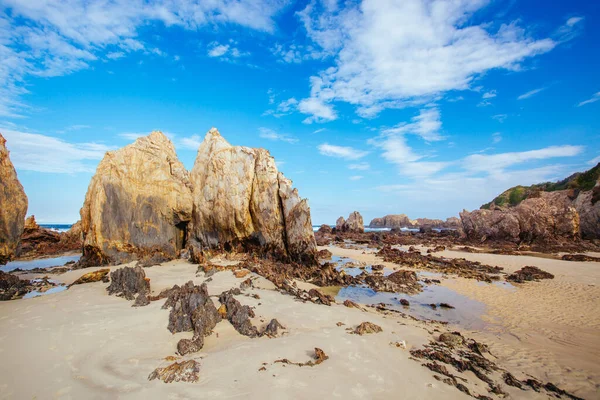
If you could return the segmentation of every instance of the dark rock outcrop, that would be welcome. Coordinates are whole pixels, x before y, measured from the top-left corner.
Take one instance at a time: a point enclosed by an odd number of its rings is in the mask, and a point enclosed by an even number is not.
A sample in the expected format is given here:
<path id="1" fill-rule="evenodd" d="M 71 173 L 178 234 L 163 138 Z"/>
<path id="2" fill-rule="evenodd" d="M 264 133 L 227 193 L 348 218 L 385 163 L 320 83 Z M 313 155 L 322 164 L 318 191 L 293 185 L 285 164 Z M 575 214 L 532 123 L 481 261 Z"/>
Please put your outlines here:
<path id="1" fill-rule="evenodd" d="M 512 281 L 518 283 L 523 283 L 527 281 L 537 281 L 541 279 L 553 279 L 554 275 L 540 269 L 534 266 L 526 266 L 521 269 L 514 272 L 514 273 L 507 276 L 505 280 Z"/>
<path id="2" fill-rule="evenodd" d="M 33 214 L 26 219 L 23 233 L 17 252 L 18 258 L 31 258 L 57 255 L 71 251 L 79 251 L 82 249 L 81 226 L 80 220 L 72 226 L 67 232 L 59 232 L 41 227 L 37 223 Z"/>
<path id="3" fill-rule="evenodd" d="M 24 220 L 28 205 L 28 200 L 23 188 L 18 179 L 16 171 L 9 157 L 9 152 L 5 146 L 6 141 L 0 133 L 0 265 L 5 264 L 13 258 L 24 228 Z"/>
<path id="4" fill-rule="evenodd" d="M 11 274 L 0 271 L 0 301 L 10 300 L 22 297 L 24 295 L 29 291 L 29 281 L 20 279 L 16 276 Z"/>
<path id="5" fill-rule="evenodd" d="M 225 307 L 226 315 L 226 319 L 229 320 L 234 327 L 240 334 L 251 337 L 255 337 L 259 336 L 259 331 L 252 323 L 251 318 L 256 317 L 251 307 L 241 304 L 234 296 L 234 294 L 239 294 L 234 289 L 221 294 L 219 300 Z"/>
<path id="6" fill-rule="evenodd" d="M 182 355 L 198 351 L 203 347 L 204 341 L 204 337 L 210 335 L 215 326 L 222 319 L 208 293 L 206 284 L 199 285 L 194 285 L 191 280 L 181 287 L 175 286 L 170 292 L 167 300 L 163 306 L 164 309 L 171 308 L 169 316 L 169 321 L 168 328 L 172 333 L 190 331 L 194 332 L 192 339 L 181 339 L 177 344 L 178 353 Z"/>
<path id="7" fill-rule="evenodd" d="M 128 300 L 134 300 L 137 294 L 139 296 L 146 296 L 150 291 L 150 284 L 149 280 L 146 276 L 144 271 L 141 267 L 138 266 L 134 267 L 124 267 L 116 270 L 110 273 L 110 284 L 107 288 L 109 295 L 116 295 L 119 297 L 123 297 Z"/>
<path id="8" fill-rule="evenodd" d="M 460 220 L 455 217 L 448 218 L 444 221 L 440 219 L 418 218 L 414 220 L 409 219 L 407 215 L 403 214 L 397 215 L 389 215 L 379 218 L 374 218 L 369 225 L 370 228 L 419 228 L 424 227 L 450 229 L 458 229 L 460 226 Z"/>

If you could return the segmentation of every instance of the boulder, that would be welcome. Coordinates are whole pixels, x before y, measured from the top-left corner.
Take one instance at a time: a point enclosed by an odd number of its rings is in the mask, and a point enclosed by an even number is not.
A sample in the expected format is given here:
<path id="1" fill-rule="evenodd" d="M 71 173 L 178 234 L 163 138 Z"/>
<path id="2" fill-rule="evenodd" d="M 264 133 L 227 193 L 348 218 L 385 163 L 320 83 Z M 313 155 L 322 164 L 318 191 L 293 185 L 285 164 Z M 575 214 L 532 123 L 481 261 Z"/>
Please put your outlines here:
<path id="1" fill-rule="evenodd" d="M 9 152 L 5 146 L 6 141 L 0 133 L 0 265 L 5 264 L 13 258 L 23 232 L 25 220 L 25 216 L 28 205 L 28 200 L 23 188 L 18 179 L 16 171 L 9 157 Z"/>
<path id="2" fill-rule="evenodd" d="M 83 235 L 83 256 L 79 266 L 87 266 L 124 263 L 137 259 L 149 258 L 158 253 L 166 259 L 174 259 L 186 244 L 186 230 L 192 214 L 192 188 L 186 169 L 178 159 L 172 142 L 161 132 L 152 132 L 149 136 L 138 138 L 134 143 L 115 151 L 108 152 L 98 166 L 89 186 L 81 212 L 81 227 Z"/>
<path id="3" fill-rule="evenodd" d="M 220 247 L 229 250 L 255 251 L 282 260 L 313 264 L 317 262 L 316 247 L 308 203 L 299 197 L 297 190 L 292 188 L 292 182 L 279 173 L 274 160 L 267 150 L 230 145 L 214 127 L 207 134 L 199 148 L 194 166 L 190 174 L 190 178 L 194 188 L 192 221 L 189 232 L 189 243 L 192 254 L 202 254 L 197 250 Z"/>
<path id="4" fill-rule="evenodd" d="M 146 276 L 144 270 L 138 266 L 136 267 L 124 267 L 116 270 L 110 273 L 110 284 L 107 288 L 108 294 L 111 295 L 115 294 L 119 297 L 123 297 L 128 300 L 134 300 L 136 294 L 146 296 L 150 291 L 150 284 L 149 280 Z"/>
<path id="5" fill-rule="evenodd" d="M 600 183 L 596 183 L 595 187 L 589 191 L 580 193 L 572 204 L 579 214 L 580 220 L 580 232 L 583 239 L 591 239 L 600 238 Z"/>
<path id="6" fill-rule="evenodd" d="M 343 231 L 346 222 L 343 216 L 340 216 L 336 221 L 336 228 L 335 226 L 336 231 Z"/>

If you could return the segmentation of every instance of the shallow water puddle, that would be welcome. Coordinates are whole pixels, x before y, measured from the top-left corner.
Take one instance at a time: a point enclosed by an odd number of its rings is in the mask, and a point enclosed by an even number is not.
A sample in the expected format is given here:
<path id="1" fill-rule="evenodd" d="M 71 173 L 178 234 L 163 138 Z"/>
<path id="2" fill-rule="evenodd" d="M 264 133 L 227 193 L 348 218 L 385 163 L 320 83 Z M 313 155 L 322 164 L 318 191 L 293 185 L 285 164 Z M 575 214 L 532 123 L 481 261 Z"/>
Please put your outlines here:
<path id="1" fill-rule="evenodd" d="M 38 291 L 34 291 L 30 292 L 23 296 L 23 299 L 33 298 L 35 297 L 52 294 L 61 292 L 66 290 L 68 286 L 64 285 L 59 286 L 53 287 L 47 290 L 42 292 Z"/>
<path id="2" fill-rule="evenodd" d="M 367 286 L 352 286 L 340 288 L 336 295 L 336 301 L 340 302 L 349 299 L 360 304 L 367 305 L 385 303 L 388 308 L 397 310 L 421 319 L 431 319 L 459 325 L 468 329 L 481 329 L 490 324 L 483 321 L 481 317 L 485 311 L 485 305 L 444 286 L 433 284 L 426 285 L 422 280 L 442 280 L 449 277 L 439 272 L 423 271 L 416 271 L 423 288 L 421 293 L 414 295 L 409 295 L 402 293 L 377 292 Z M 333 256 L 330 262 L 337 264 L 337 269 L 342 270 L 348 274 L 354 276 L 360 275 L 363 271 L 367 273 L 373 273 L 370 265 L 355 267 L 353 263 L 357 261 L 345 257 Z M 510 290 L 516 289 L 510 283 L 502 282 L 491 283 Z M 409 301 L 409 306 L 400 305 L 400 299 L 405 299 Z M 456 308 L 440 308 L 441 303 L 448 304 Z M 394 271 L 387 268 L 383 271 L 383 275 L 388 275 Z M 488 283 L 480 282 L 473 282 L 478 285 L 488 285 Z M 435 309 L 430 305 L 436 304 Z"/>
<path id="3" fill-rule="evenodd" d="M 65 256 L 32 260 L 22 261 L 13 261 L 8 263 L 0 268 L 1 271 L 8 272 L 14 270 L 18 268 L 22 270 L 29 270 L 37 268 L 44 268 L 56 266 L 62 266 L 69 262 L 76 262 L 80 259 L 81 255 L 75 255 L 73 256 Z"/>

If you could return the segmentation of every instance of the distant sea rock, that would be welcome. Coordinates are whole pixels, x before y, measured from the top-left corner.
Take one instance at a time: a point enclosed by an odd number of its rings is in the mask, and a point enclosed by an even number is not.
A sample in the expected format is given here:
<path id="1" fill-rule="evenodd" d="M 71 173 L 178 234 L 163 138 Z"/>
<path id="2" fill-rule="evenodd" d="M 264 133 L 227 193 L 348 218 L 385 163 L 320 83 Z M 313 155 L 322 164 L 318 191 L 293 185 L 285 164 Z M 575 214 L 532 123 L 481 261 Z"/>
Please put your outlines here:
<path id="1" fill-rule="evenodd" d="M 278 259 L 312 264 L 317 262 L 317 254 L 309 207 L 306 199 L 301 199 L 296 189 L 292 189 L 292 182 L 284 177 L 278 170 L 274 159 L 267 150 L 230 145 L 214 127 L 208 132 L 199 148 L 196 160 L 190 176 L 193 187 L 193 212 L 190 230 L 190 244 L 191 248 L 222 247 L 228 249 L 237 247 L 241 250 L 257 249 L 273 256 Z"/>
<path id="2" fill-rule="evenodd" d="M 416 220 L 410 220 L 406 214 L 399 214 L 397 215 L 389 215 L 379 218 L 374 218 L 369 225 L 370 228 L 413 228 L 428 227 L 452 229 L 458 229 L 460 226 L 460 220 L 455 217 L 451 217 L 444 221 L 440 219 L 417 218 Z"/>
<path id="3" fill-rule="evenodd" d="M 364 223 L 362 215 L 357 211 L 353 211 L 349 216 L 346 221 L 341 215 L 336 222 L 336 230 L 344 232 L 357 232 L 361 233 L 364 232 Z"/>
<path id="4" fill-rule="evenodd" d="M 13 258 L 21 236 L 24 230 L 25 218 L 28 206 L 28 200 L 23 188 L 18 179 L 16 171 L 9 157 L 9 152 L 5 145 L 6 141 L 0 133 L 0 265 L 5 264 Z"/>
<path id="5" fill-rule="evenodd" d="M 41 227 L 37 224 L 34 214 L 25 219 L 25 225 L 16 254 L 20 258 L 32 258 L 56 255 L 71 251 L 81 250 L 82 246 L 81 233 L 81 222 L 79 221 L 72 226 L 67 232 L 58 232 L 54 230 Z"/>

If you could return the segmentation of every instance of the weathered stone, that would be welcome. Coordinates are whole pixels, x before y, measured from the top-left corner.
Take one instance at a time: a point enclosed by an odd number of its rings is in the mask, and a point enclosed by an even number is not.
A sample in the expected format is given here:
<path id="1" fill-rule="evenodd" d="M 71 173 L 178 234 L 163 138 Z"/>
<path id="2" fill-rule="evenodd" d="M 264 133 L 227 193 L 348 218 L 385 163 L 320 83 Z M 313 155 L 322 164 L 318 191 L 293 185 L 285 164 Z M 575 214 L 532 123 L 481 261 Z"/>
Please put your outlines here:
<path id="1" fill-rule="evenodd" d="M 101 269 L 91 272 L 87 273 L 83 275 L 73 282 L 70 286 L 88 283 L 96 282 L 100 281 L 104 282 L 108 282 L 108 275 L 111 269 L 105 268 L 106 269 Z"/>
<path id="2" fill-rule="evenodd" d="M 465 340 L 461 335 L 453 333 L 449 333 L 445 332 L 447 333 L 442 333 L 439 337 L 439 341 L 451 346 L 460 346 L 464 344 Z"/>
<path id="3" fill-rule="evenodd" d="M 281 325 L 277 319 L 272 319 L 269 323 L 265 328 L 261 335 L 262 336 L 275 337 L 279 335 L 280 331 L 286 329 L 283 325 Z"/>
<path id="4" fill-rule="evenodd" d="M 22 259 L 42 257 L 56 255 L 72 251 L 81 251 L 82 247 L 81 226 L 80 220 L 76 223 L 66 232 L 58 232 L 53 230 L 40 227 L 35 220 L 35 216 L 32 215 L 26 220 L 24 229 L 17 252 L 17 256 Z"/>
<path id="5" fill-rule="evenodd" d="M 172 142 L 162 132 L 153 132 L 149 135 L 138 139 L 133 143 L 119 150 L 108 152 L 98 166 L 89 186 L 81 213 L 84 245 L 83 256 L 79 266 L 90 266 L 102 264 L 122 263 L 137 259 L 149 258 L 158 253 L 167 259 L 175 258 L 179 250 L 185 247 L 187 223 L 191 220 L 192 208 L 191 186 L 187 171 L 178 159 Z"/>
<path id="6" fill-rule="evenodd" d="M 323 249 L 318 252 L 318 258 L 321 260 L 329 260 L 332 258 L 332 254 L 329 250 L 325 249 Z"/>
<path id="7" fill-rule="evenodd" d="M 11 274 L 0 271 L 0 300 L 4 301 L 19 298 L 26 294 L 29 290 L 29 280 L 22 280 L 15 276 Z"/>
<path id="8" fill-rule="evenodd" d="M 553 279 L 555 276 L 534 266 L 526 266 L 519 270 L 518 270 L 506 277 L 506 280 L 515 282 L 519 283 L 523 283 L 527 281 L 537 281 L 541 279 Z"/>
<path id="9" fill-rule="evenodd" d="M 217 130 L 213 128 L 207 134 L 198 151 L 196 161 L 190 175 L 194 186 L 193 197 L 193 212 L 190 241 L 190 247 L 198 249 L 221 247 L 225 248 L 256 251 L 283 260 L 290 260 L 310 264 L 316 263 L 316 245 L 307 201 L 299 197 L 296 189 L 292 189 L 291 182 L 278 172 L 274 160 L 266 150 L 231 145 L 223 139 Z"/>
<path id="10" fill-rule="evenodd" d="M 347 232 L 355 232 L 360 233 L 364 232 L 364 222 L 362 217 L 360 213 L 354 210 L 349 216 L 347 220 L 342 217 L 338 218 L 336 222 L 336 231 Z"/>
<path id="11" fill-rule="evenodd" d="M 156 368 L 148 377 L 149 380 L 160 379 L 166 383 L 177 382 L 197 382 L 199 378 L 198 374 L 200 370 L 200 364 L 194 360 L 187 360 L 189 361 L 176 362 L 164 368 Z"/>
<path id="12" fill-rule="evenodd" d="M 234 296 L 237 292 L 230 290 L 221 294 L 219 298 L 220 302 L 225 305 L 227 314 L 226 315 L 227 318 L 234 327 L 240 334 L 251 337 L 255 337 L 259 336 L 258 329 L 252 325 L 250 318 L 253 318 L 255 315 L 251 307 L 241 304 Z"/>
<path id="13" fill-rule="evenodd" d="M 28 200 L 23 188 L 18 179 L 16 171 L 9 157 L 9 152 L 5 146 L 6 141 L 0 133 L 0 265 L 5 264 L 13 258 L 24 228 L 24 220 L 28 205 Z"/>
<path id="14" fill-rule="evenodd" d="M 354 329 L 353 333 L 360 335 L 376 333 L 379 333 L 383 331 L 381 327 L 377 325 L 370 322 L 363 322 Z"/>
<path id="15" fill-rule="evenodd" d="M 136 294 L 148 294 L 150 291 L 150 284 L 149 279 L 147 279 L 144 271 L 141 267 L 137 266 L 135 267 L 124 267 L 116 270 L 110 273 L 110 284 L 107 288 L 108 293 L 111 295 L 115 294 L 120 297 L 124 297 L 128 300 L 134 300 Z"/>

